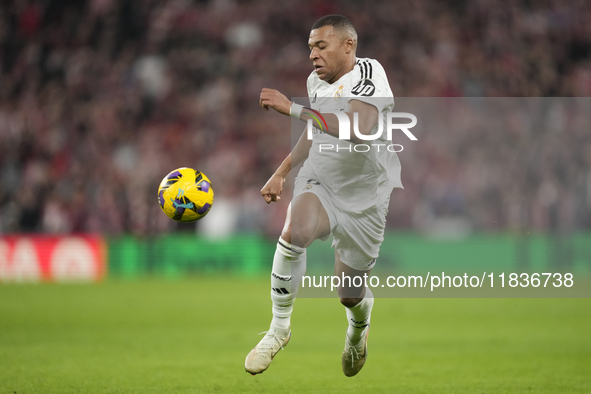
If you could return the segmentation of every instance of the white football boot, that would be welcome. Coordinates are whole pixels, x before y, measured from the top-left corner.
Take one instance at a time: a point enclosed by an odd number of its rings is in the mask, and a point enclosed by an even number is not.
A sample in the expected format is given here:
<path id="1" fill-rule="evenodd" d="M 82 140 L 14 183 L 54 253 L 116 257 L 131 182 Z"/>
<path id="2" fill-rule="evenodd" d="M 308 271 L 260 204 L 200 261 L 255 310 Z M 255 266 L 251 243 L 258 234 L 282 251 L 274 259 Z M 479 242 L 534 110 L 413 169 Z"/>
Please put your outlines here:
<path id="1" fill-rule="evenodd" d="M 368 352 L 367 349 L 367 343 L 369 332 L 369 325 L 366 329 L 366 333 L 358 343 L 350 343 L 348 336 L 346 339 L 345 348 L 342 354 L 342 369 L 344 374 L 348 377 L 355 376 L 363 367 L 366 361 Z"/>
<path id="2" fill-rule="evenodd" d="M 245 362 L 245 370 L 252 375 L 255 375 L 264 372 L 269 366 L 276 354 L 288 344 L 291 334 L 290 328 L 282 329 L 271 327 L 269 331 L 263 332 L 258 335 L 265 333 L 265 335 L 259 343 L 251 351 L 247 356 Z"/>

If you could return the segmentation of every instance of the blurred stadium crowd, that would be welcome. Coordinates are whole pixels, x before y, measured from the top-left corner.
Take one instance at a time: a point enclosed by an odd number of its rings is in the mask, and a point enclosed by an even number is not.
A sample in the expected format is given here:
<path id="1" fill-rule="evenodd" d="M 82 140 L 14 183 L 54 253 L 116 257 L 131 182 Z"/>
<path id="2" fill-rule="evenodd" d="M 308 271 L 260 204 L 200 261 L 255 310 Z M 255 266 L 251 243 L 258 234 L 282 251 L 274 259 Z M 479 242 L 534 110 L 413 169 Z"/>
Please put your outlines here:
<path id="1" fill-rule="evenodd" d="M 156 199 L 158 182 L 171 170 L 185 165 L 205 172 L 213 182 L 216 198 L 210 219 L 200 222 L 197 229 L 213 235 L 244 231 L 262 231 L 276 238 L 282 224 L 288 198 L 267 207 L 258 191 L 290 150 L 290 120 L 257 107 L 261 87 L 273 87 L 292 97 L 306 96 L 305 81 L 311 70 L 307 45 L 308 31 L 316 19 L 328 13 L 342 13 L 352 20 L 361 36 L 357 56 L 377 58 L 387 71 L 395 97 L 442 97 L 465 96 L 496 97 L 591 96 L 591 3 L 583 0 L 497 1 L 492 0 L 375 2 L 313 0 L 309 2 L 253 0 L 11 0 L 0 2 L 0 232 L 89 232 L 148 235 L 188 228 L 174 223 L 161 212 Z M 579 229 L 591 227 L 591 142 L 588 122 L 571 129 L 568 119 L 554 127 L 496 130 L 449 130 L 449 135 L 423 135 L 420 147 L 402 154 L 404 191 L 393 195 L 388 224 L 392 228 L 421 230 L 438 218 L 460 218 L 464 226 L 480 231 L 516 229 L 550 230 Z"/>

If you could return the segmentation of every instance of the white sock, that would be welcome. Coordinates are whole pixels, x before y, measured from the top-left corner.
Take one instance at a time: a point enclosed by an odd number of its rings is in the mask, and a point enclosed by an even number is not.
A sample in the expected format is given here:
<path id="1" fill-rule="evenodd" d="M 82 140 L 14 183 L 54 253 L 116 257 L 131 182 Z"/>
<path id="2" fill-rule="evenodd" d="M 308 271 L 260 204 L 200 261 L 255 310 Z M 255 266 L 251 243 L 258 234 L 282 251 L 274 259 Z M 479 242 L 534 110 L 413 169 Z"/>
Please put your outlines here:
<path id="1" fill-rule="evenodd" d="M 272 310 L 273 314 L 272 327 L 282 329 L 287 329 L 290 325 L 290 320 L 299 284 L 306 269 L 306 249 L 295 246 L 279 238 L 274 256 L 271 279 L 271 297 L 273 304 Z"/>
<path id="2" fill-rule="evenodd" d="M 351 308 L 346 307 L 346 314 L 349 325 L 347 331 L 347 337 L 351 343 L 357 343 L 365 333 L 365 330 L 369 327 L 370 323 L 371 312 L 374 302 L 373 295 L 370 289 L 366 288 L 365 296 L 361 302 Z"/>

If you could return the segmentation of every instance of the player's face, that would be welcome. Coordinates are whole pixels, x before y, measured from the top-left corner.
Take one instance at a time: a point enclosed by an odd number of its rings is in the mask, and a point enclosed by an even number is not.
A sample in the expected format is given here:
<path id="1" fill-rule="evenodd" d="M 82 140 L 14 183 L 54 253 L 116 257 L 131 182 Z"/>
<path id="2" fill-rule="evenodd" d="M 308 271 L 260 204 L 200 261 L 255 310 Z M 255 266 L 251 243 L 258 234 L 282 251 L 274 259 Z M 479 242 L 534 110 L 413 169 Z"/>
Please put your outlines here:
<path id="1" fill-rule="evenodd" d="M 315 71 L 320 79 L 329 83 L 336 82 L 344 73 L 347 55 L 351 51 L 347 43 L 347 38 L 337 33 L 335 33 L 332 26 L 325 26 L 320 28 L 312 30 L 309 37 L 310 59 L 313 63 Z"/>

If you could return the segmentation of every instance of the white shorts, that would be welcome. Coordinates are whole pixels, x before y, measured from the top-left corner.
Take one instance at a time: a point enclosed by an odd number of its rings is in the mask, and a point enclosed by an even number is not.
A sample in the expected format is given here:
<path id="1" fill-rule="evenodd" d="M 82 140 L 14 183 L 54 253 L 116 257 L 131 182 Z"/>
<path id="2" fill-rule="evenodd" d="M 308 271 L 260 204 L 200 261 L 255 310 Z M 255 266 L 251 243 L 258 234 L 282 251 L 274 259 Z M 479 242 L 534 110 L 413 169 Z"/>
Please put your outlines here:
<path id="1" fill-rule="evenodd" d="M 333 239 L 332 245 L 340 256 L 343 263 L 356 270 L 367 271 L 373 267 L 379 254 L 379 250 L 384 238 L 386 218 L 388 211 L 389 199 L 379 205 L 373 206 L 360 213 L 347 212 L 334 205 L 330 194 L 324 186 L 317 180 L 298 176 L 295 181 L 293 196 L 294 200 L 299 194 L 312 193 L 317 196 L 328 215 Z"/>

